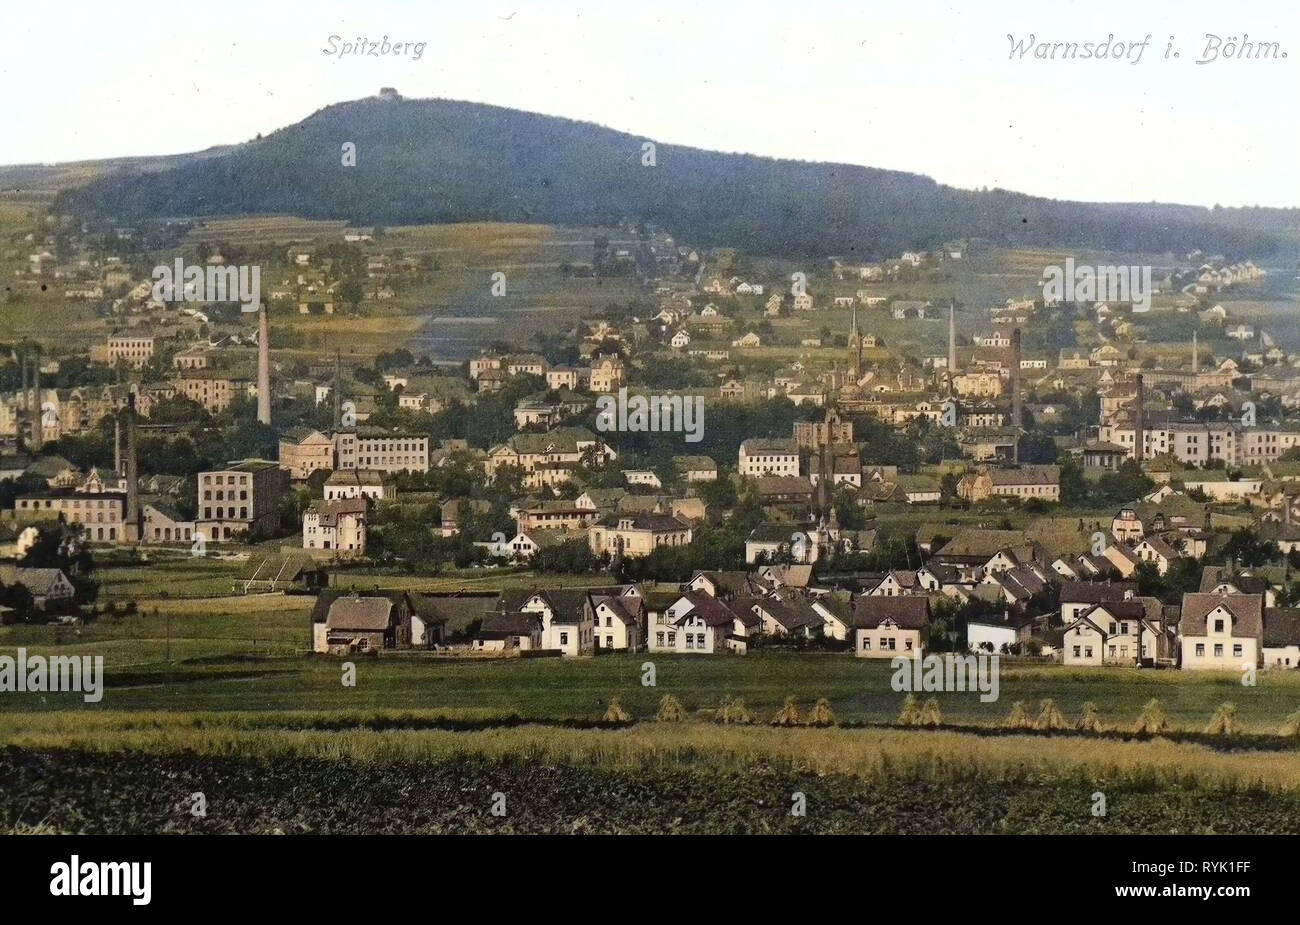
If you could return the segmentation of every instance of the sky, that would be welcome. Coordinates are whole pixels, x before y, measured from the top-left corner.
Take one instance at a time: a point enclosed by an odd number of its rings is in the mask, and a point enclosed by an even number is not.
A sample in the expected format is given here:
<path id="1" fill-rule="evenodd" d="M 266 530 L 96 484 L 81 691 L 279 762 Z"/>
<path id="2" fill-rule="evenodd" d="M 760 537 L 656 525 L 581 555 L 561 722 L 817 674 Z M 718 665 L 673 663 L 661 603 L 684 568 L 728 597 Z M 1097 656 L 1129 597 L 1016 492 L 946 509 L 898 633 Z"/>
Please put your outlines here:
<path id="1" fill-rule="evenodd" d="M 462 99 L 587 120 L 659 141 L 717 150 L 907 170 L 962 188 L 998 187 L 1063 199 L 1300 207 L 1296 162 L 1300 144 L 1300 4 L 1294 0 L 1122 2 L 1103 0 L 849 2 L 742 0 L 571 2 L 392 0 L 297 2 L 226 0 L 219 4 L 125 0 L 108 4 L 0 1 L 6 39 L 0 59 L 0 165 L 187 152 L 244 140 L 300 120 L 323 106 L 395 87 L 405 96 Z M 1125 57 L 1054 59 L 1012 56 L 1012 44 L 1029 42 L 1125 44 Z M 425 43 L 422 55 L 340 57 L 325 52 L 357 38 Z M 1279 45 L 1277 58 L 1206 58 L 1207 36 Z M 1152 36 L 1139 60 L 1135 45 Z"/>

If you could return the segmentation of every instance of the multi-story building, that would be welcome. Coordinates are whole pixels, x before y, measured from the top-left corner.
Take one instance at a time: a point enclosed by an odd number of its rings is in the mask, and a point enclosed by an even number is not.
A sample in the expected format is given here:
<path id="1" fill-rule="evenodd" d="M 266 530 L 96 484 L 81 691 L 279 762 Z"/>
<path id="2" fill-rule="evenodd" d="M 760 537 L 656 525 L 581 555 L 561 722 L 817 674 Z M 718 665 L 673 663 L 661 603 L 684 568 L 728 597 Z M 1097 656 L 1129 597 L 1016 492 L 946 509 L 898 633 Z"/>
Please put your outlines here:
<path id="1" fill-rule="evenodd" d="M 616 355 L 601 355 L 592 361 L 590 372 L 590 391 L 597 393 L 613 393 L 626 383 L 626 370 L 622 359 Z"/>
<path id="2" fill-rule="evenodd" d="M 1264 596 L 1260 594 L 1235 594 L 1187 593 L 1183 598 L 1179 631 L 1181 650 L 1181 668 L 1185 670 L 1212 669 L 1239 672 L 1246 666 L 1262 665 L 1262 649 Z"/>
<path id="3" fill-rule="evenodd" d="M 800 458 L 798 449 L 791 440 L 758 438 L 753 438 L 742 441 L 738 456 L 738 471 L 742 477 L 756 477 L 768 475 L 798 476 L 800 471 Z"/>
<path id="4" fill-rule="evenodd" d="M 1245 426 L 1237 422 L 1168 422 L 1156 421 L 1143 427 L 1143 459 L 1169 454 L 1183 464 L 1200 465 L 1218 459 L 1229 465 L 1244 465 L 1276 460 L 1289 449 L 1300 445 L 1300 426 L 1290 423 Z M 1128 459 L 1132 457 L 1137 434 L 1131 418 L 1126 415 L 1099 428 L 1099 441 L 1125 448 Z"/>
<path id="5" fill-rule="evenodd" d="M 366 525 L 369 502 L 364 498 L 328 501 L 314 500 L 302 517 L 303 548 L 356 555 L 364 555 L 366 548 Z"/>
<path id="6" fill-rule="evenodd" d="M 279 504 L 288 486 L 288 473 L 275 462 L 251 459 L 232 463 L 225 469 L 199 472 L 197 490 L 198 515 L 195 522 L 196 533 L 202 535 L 206 541 L 217 542 L 271 535 L 276 528 Z"/>
<path id="7" fill-rule="evenodd" d="M 225 411 L 238 396 L 251 396 L 254 392 L 254 382 L 249 378 L 203 368 L 184 370 L 181 375 L 174 380 L 174 386 L 178 394 L 201 405 L 212 415 Z"/>
<path id="8" fill-rule="evenodd" d="M 334 441 L 324 433 L 307 427 L 296 427 L 284 432 L 279 440 L 279 462 L 281 467 L 288 471 L 291 479 L 299 481 L 309 478 L 314 471 L 334 469 Z"/>
<path id="9" fill-rule="evenodd" d="M 377 428 L 360 428 L 336 432 L 333 436 L 337 470 L 370 469 L 388 473 L 407 471 L 420 473 L 429 471 L 429 436 L 399 431 L 389 431 Z"/>
<path id="10" fill-rule="evenodd" d="M 588 533 L 591 549 L 597 555 L 607 554 L 635 558 L 647 556 L 660 546 L 683 546 L 691 544 L 692 528 L 675 516 L 662 514 L 639 514 L 630 516 L 621 514 L 612 525 L 593 525 Z"/>
<path id="11" fill-rule="evenodd" d="M 14 502 L 15 518 L 20 522 L 62 519 L 69 523 L 78 524 L 85 528 L 87 540 L 114 542 L 126 539 L 123 529 L 126 517 L 127 494 L 123 492 L 93 492 L 59 491 L 20 496 Z"/>
<path id="12" fill-rule="evenodd" d="M 135 369 L 141 369 L 151 361 L 155 348 L 155 336 L 150 332 L 123 330 L 114 332 L 107 338 L 106 351 L 107 361 L 114 366 L 120 361 Z"/>

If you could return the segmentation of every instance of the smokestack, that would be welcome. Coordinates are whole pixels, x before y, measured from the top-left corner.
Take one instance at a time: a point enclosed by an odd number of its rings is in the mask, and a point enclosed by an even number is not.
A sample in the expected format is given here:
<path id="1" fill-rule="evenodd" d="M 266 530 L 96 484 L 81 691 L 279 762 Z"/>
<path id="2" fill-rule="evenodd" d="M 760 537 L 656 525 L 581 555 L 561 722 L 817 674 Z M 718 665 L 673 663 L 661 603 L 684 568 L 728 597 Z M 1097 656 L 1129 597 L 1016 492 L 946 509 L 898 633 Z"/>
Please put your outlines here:
<path id="1" fill-rule="evenodd" d="M 18 411 L 18 435 L 21 440 L 26 441 L 25 428 L 30 422 L 30 392 L 29 369 L 29 357 L 26 345 L 20 345 L 18 349 L 19 363 L 21 370 L 21 389 L 19 394 Z"/>
<path id="2" fill-rule="evenodd" d="M 123 476 L 121 446 L 121 426 L 120 417 L 114 417 L 114 472 L 116 477 L 120 478 Z"/>
<path id="3" fill-rule="evenodd" d="M 35 451 L 39 451 L 43 443 L 43 427 L 44 421 L 40 371 L 41 361 L 41 348 L 39 344 L 34 346 L 33 385 L 34 399 L 32 405 L 32 446 Z"/>
<path id="4" fill-rule="evenodd" d="M 258 407 L 257 416 L 260 423 L 267 425 L 271 424 L 271 408 L 269 354 L 269 339 L 267 313 L 264 303 L 259 309 L 258 375 L 257 387 L 258 397 Z"/>
<path id="5" fill-rule="evenodd" d="M 1022 414 L 1020 384 L 1021 346 L 1021 333 L 1019 328 L 1015 328 L 1012 333 L 1012 362 L 1011 379 L 1012 401 L 1012 423 L 1015 430 L 1015 447 L 1012 460 L 1018 464 L 1018 443 L 1022 425 Z"/>
<path id="6" fill-rule="evenodd" d="M 143 536 L 143 529 L 138 499 L 138 478 L 136 432 L 136 395 L 134 391 L 129 391 L 127 397 L 127 448 L 126 463 L 127 501 L 124 528 L 124 539 L 128 542 L 140 542 Z"/>
<path id="7" fill-rule="evenodd" d="M 1193 375 L 1197 375 L 1199 372 L 1199 361 L 1198 338 L 1198 333 L 1194 330 L 1193 335 L 1192 364 L 1192 371 Z"/>
<path id="8" fill-rule="evenodd" d="M 1135 430 L 1134 443 L 1134 459 L 1140 462 L 1143 458 L 1144 428 L 1144 415 L 1143 376 L 1140 372 L 1136 378 L 1136 397 L 1134 407 Z"/>
<path id="9" fill-rule="evenodd" d="M 341 426 L 341 352 L 336 348 L 336 357 L 333 386 L 332 390 L 333 408 L 333 420 L 332 427 L 337 428 Z"/>
<path id="10" fill-rule="evenodd" d="M 951 393 L 957 370 L 956 338 L 955 329 L 955 305 L 950 303 L 950 312 L 948 336 L 948 374 L 949 390 Z"/>

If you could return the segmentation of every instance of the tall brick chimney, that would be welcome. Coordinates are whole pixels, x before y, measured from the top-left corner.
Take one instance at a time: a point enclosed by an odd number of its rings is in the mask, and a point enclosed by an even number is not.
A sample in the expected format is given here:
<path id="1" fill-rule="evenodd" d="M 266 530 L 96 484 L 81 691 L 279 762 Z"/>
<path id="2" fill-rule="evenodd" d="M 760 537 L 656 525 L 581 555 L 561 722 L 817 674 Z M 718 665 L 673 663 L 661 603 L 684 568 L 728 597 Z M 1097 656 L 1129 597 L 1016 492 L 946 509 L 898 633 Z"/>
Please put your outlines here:
<path id="1" fill-rule="evenodd" d="M 34 347 L 33 374 L 33 387 L 34 399 L 31 405 L 32 411 L 32 447 L 34 451 L 39 451 L 43 443 L 43 432 L 44 420 L 43 403 L 41 389 L 41 346 L 37 343 Z"/>
<path id="2" fill-rule="evenodd" d="M 257 387 L 258 401 L 257 417 L 259 422 L 268 426 L 271 422 L 271 404 L 269 358 L 269 341 L 268 324 L 266 308 L 264 304 L 259 309 L 258 373 Z"/>
<path id="3" fill-rule="evenodd" d="M 1019 328 L 1015 328 L 1012 333 L 1011 383 L 1012 399 L 1012 425 L 1015 431 L 1013 457 L 1013 461 L 1018 464 L 1018 446 L 1019 438 L 1022 427 L 1022 402 L 1020 386 L 1021 366 L 1021 332 Z"/>
<path id="4" fill-rule="evenodd" d="M 138 475 L 136 425 L 136 395 L 133 390 L 128 392 L 126 413 L 127 417 L 126 430 L 127 447 L 125 465 L 126 469 L 125 476 L 127 484 L 127 501 L 124 526 L 124 539 L 128 542 L 140 542 L 143 537 L 143 527 L 138 495 Z"/>
<path id="5" fill-rule="evenodd" d="M 1140 372 L 1136 377 L 1136 395 L 1134 405 L 1134 424 L 1135 428 L 1134 443 L 1134 459 L 1140 462 L 1143 458 L 1144 434 L 1144 397 L 1143 376 Z"/>

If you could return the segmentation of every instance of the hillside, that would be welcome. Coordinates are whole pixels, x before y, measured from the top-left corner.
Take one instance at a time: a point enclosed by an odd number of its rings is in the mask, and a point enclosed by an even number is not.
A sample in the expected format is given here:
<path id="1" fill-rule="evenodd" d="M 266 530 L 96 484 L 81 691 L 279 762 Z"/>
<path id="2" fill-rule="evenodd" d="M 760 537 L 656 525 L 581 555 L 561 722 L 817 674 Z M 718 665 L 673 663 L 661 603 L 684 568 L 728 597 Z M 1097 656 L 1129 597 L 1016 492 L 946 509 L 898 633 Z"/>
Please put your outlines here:
<path id="1" fill-rule="evenodd" d="M 653 222 L 696 244 L 737 246 L 759 253 L 818 256 L 840 254 L 876 258 L 964 237 L 1008 245 L 1091 247 L 1119 251 L 1201 251 L 1250 256 L 1293 255 L 1300 236 L 1300 210 L 1218 210 L 1158 204 L 1093 204 L 1043 199 L 999 190 L 979 192 L 949 188 L 921 175 L 849 165 L 781 160 L 659 144 L 656 167 L 641 166 L 642 138 L 588 123 L 491 106 L 444 100 L 382 100 L 373 98 L 330 106 L 297 123 L 255 141 L 147 165 L 113 164 L 83 186 L 59 193 L 56 208 L 77 214 L 127 220 L 148 217 L 283 213 L 364 223 L 409 224 L 478 220 L 605 226 L 627 219 Z M 357 144 L 357 166 L 340 166 L 340 145 Z"/>

